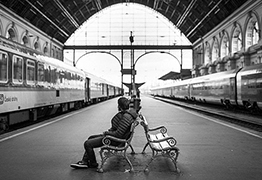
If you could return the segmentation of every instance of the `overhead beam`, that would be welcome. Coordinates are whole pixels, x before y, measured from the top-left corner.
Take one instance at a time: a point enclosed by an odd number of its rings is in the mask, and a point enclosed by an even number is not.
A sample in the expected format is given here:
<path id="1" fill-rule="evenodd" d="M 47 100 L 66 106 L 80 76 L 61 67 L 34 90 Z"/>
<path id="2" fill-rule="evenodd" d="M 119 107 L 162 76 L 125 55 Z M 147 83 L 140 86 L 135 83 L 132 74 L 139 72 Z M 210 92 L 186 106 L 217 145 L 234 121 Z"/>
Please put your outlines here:
<path id="1" fill-rule="evenodd" d="M 101 0 L 93 0 L 95 4 L 97 9 L 100 10 L 102 9 L 101 2 Z"/>
<path id="2" fill-rule="evenodd" d="M 170 21 L 171 20 L 176 11 L 176 10 L 180 3 L 180 0 L 178 0 L 175 7 L 174 6 L 173 11 L 170 17 Z"/>
<path id="3" fill-rule="evenodd" d="M 39 13 L 48 21 L 55 27 L 63 34 L 67 37 L 68 37 L 70 36 L 55 23 L 49 18 L 41 11 L 28 0 L 26 0 L 27 3 L 31 5 L 31 7 L 32 7 Z"/>
<path id="4" fill-rule="evenodd" d="M 159 2 L 159 0 L 154 0 L 153 9 L 156 10 L 157 10 Z"/>
<path id="5" fill-rule="evenodd" d="M 145 49 L 158 50 L 175 49 L 192 49 L 192 46 L 190 45 L 153 45 L 66 45 L 65 47 L 64 45 L 64 50 L 128 50 L 132 49 L 141 50 L 147 50 Z"/>
<path id="6" fill-rule="evenodd" d="M 61 3 L 59 0 L 54 0 L 55 4 L 60 8 L 65 15 L 71 22 L 76 28 L 79 28 L 79 24 L 77 22 L 74 18 L 67 10 Z"/>
<path id="7" fill-rule="evenodd" d="M 193 29 L 187 34 L 185 35 L 189 38 L 191 35 L 191 34 L 195 32 L 195 31 L 203 22 L 214 10 L 223 0 L 220 0 L 209 12 L 205 15 L 197 25 L 195 25 Z"/>
<path id="8" fill-rule="evenodd" d="M 191 1 L 184 13 L 183 13 L 181 17 L 176 25 L 179 29 L 180 25 L 182 25 L 184 21 L 187 17 L 190 12 L 191 12 L 192 8 L 196 2 L 196 0 L 192 0 L 194 1 Z"/>

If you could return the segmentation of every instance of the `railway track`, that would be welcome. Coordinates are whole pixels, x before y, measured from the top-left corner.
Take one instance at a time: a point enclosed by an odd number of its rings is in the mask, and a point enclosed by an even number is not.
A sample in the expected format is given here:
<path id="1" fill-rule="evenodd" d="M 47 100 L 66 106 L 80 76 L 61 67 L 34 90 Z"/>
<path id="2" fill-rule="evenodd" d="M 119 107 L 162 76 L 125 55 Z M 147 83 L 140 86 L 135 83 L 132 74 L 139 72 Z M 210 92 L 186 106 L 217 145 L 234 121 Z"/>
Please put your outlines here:
<path id="1" fill-rule="evenodd" d="M 222 106 L 204 105 L 206 104 L 201 103 L 197 103 L 182 101 L 167 98 L 159 97 L 153 97 L 156 99 L 161 101 L 179 106 L 196 111 L 208 115 L 212 117 L 216 117 L 224 121 L 226 121 L 235 124 L 260 132 L 262 132 L 262 115 L 254 114 L 250 114 L 249 112 L 238 109 L 231 110 L 227 109 Z"/>

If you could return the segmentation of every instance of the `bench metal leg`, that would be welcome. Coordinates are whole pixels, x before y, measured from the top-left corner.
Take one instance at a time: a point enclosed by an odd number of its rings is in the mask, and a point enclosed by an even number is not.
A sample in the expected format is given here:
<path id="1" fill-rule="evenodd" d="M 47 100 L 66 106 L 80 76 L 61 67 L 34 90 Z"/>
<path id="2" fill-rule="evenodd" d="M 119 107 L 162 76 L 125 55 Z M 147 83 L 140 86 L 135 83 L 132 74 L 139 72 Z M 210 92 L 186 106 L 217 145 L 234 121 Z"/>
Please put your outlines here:
<path id="1" fill-rule="evenodd" d="M 156 155 L 157 155 L 157 151 L 155 155 L 155 151 L 153 149 L 152 151 L 152 156 L 150 160 L 146 166 L 144 170 L 146 172 L 150 171 L 149 170 L 148 168 L 149 168 L 150 163 L 154 160 Z"/>
<path id="2" fill-rule="evenodd" d="M 154 159 L 159 156 L 161 156 L 166 157 L 171 159 L 175 167 L 176 172 L 179 173 L 180 173 L 180 171 L 177 166 L 177 159 L 179 154 L 179 150 L 178 148 L 176 149 L 169 150 L 167 151 L 163 151 L 159 152 L 152 149 L 152 156 L 150 160 L 146 166 L 144 170 L 146 172 L 150 171 L 149 170 L 149 166 Z M 159 154 L 160 153 L 162 154 Z"/>
<path id="3" fill-rule="evenodd" d="M 120 152 L 118 151 L 119 152 L 112 150 L 108 150 L 102 149 L 99 151 L 101 158 L 101 163 L 98 169 L 97 170 L 98 172 L 103 173 L 104 171 L 103 167 L 107 159 L 111 157 L 112 156 L 122 156 L 126 160 L 130 167 L 129 173 L 130 172 L 134 172 L 134 170 L 133 166 L 126 153 L 126 150 Z"/>
<path id="4" fill-rule="evenodd" d="M 147 147 L 149 144 L 148 142 L 147 142 L 143 149 L 142 154 L 145 154 L 145 151 Z"/>
<path id="5" fill-rule="evenodd" d="M 180 173 L 180 171 L 178 167 L 177 166 L 177 160 L 179 153 L 179 149 L 178 148 L 176 149 L 170 150 L 168 153 L 169 158 L 171 159 L 175 167 L 176 172 L 179 173 Z"/>
<path id="6" fill-rule="evenodd" d="M 101 163 L 97 170 L 98 172 L 103 173 L 103 166 L 105 162 L 108 158 L 109 157 L 103 154 L 107 153 L 103 151 L 105 150 L 100 149 L 102 150 L 99 151 L 101 159 Z"/>
<path id="7" fill-rule="evenodd" d="M 134 148 L 133 148 L 131 144 L 129 145 L 131 149 L 131 154 L 135 154 Z"/>
<path id="8" fill-rule="evenodd" d="M 130 172 L 134 172 L 134 169 L 132 164 L 128 157 L 127 158 L 126 152 L 125 150 L 124 155 L 124 157 L 128 163 L 130 167 L 129 173 Z"/>

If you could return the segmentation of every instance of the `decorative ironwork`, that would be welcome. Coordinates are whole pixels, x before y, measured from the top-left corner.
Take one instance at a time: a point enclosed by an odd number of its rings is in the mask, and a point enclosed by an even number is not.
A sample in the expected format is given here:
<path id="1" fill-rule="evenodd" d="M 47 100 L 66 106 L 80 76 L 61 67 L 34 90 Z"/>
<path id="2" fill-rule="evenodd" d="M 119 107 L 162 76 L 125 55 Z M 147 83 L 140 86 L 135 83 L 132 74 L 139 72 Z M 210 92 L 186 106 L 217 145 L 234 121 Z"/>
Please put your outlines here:
<path id="1" fill-rule="evenodd" d="M 131 154 L 133 154 L 135 153 L 133 148 L 131 144 L 131 141 L 133 137 L 135 127 L 140 123 L 136 120 L 132 123 L 132 124 L 130 128 L 130 136 L 127 140 L 125 139 L 121 139 L 111 136 L 107 136 L 103 139 L 102 143 L 103 141 L 104 146 L 102 146 L 99 152 L 101 157 L 101 164 L 99 168 L 98 167 L 98 172 L 104 172 L 103 166 L 107 159 L 113 156 L 120 156 L 124 158 L 126 160 L 130 167 L 129 171 L 132 172 L 134 171 L 133 165 L 127 156 L 126 152 L 129 147 L 130 147 L 132 151 Z M 120 143 L 122 145 L 116 146 L 112 145 L 111 143 L 112 141 Z"/>

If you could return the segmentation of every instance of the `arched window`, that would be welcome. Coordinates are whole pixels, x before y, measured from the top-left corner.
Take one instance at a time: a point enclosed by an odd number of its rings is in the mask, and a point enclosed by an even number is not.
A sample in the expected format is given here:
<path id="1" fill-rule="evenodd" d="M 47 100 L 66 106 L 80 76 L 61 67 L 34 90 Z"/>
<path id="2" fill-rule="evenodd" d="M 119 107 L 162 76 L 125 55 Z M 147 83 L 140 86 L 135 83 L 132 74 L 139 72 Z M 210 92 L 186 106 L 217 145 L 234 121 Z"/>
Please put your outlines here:
<path id="1" fill-rule="evenodd" d="M 48 53 L 48 49 L 46 45 L 44 48 L 44 54 L 47 54 Z"/>
<path id="2" fill-rule="evenodd" d="M 34 49 L 38 51 L 40 50 L 39 37 L 37 37 L 34 42 Z"/>
<path id="3" fill-rule="evenodd" d="M 30 46 L 29 39 L 25 34 L 22 39 L 22 42 L 21 43 L 26 46 L 29 47 Z"/>
<path id="4" fill-rule="evenodd" d="M 56 49 L 52 48 L 52 57 L 55 57 L 55 50 Z"/>
<path id="5" fill-rule="evenodd" d="M 204 59 L 205 63 L 206 64 L 211 63 L 210 60 L 211 62 L 210 53 L 210 49 L 211 51 L 210 46 L 210 45 L 207 41 L 206 43 L 205 52 L 205 61 Z"/>
<path id="6" fill-rule="evenodd" d="M 234 54 L 236 52 L 240 51 L 242 48 L 242 43 L 243 39 L 242 36 L 242 32 L 239 24 L 236 23 L 236 24 L 233 31 L 232 42 L 232 54 Z"/>
<path id="7" fill-rule="evenodd" d="M 49 51 L 48 46 L 48 42 L 46 42 L 43 48 L 43 53 L 47 55 Z"/>
<path id="8" fill-rule="evenodd" d="M 255 16 L 251 16 L 251 17 L 248 22 L 247 24 L 246 35 L 246 49 L 253 45 L 257 44 L 259 39 L 259 30 L 257 18 Z"/>
<path id="9" fill-rule="evenodd" d="M 224 31 L 223 34 L 223 36 L 221 44 L 221 58 L 225 57 L 225 56 L 229 55 L 229 40 L 227 32 Z"/>
<path id="10" fill-rule="evenodd" d="M 213 62 L 217 60 L 218 58 L 219 60 L 219 45 L 218 40 L 215 36 L 213 39 L 212 54 L 211 62 L 212 61 Z"/>
<path id="11" fill-rule="evenodd" d="M 35 50 L 39 49 L 39 43 L 36 41 L 34 44 L 34 49 L 37 49 Z"/>
<path id="12" fill-rule="evenodd" d="M 12 27 L 8 29 L 6 36 L 6 38 L 12 41 L 17 41 L 17 36 L 15 31 L 13 27 Z"/>
<path id="13" fill-rule="evenodd" d="M 0 19 L 0 35 L 4 34 L 3 33 L 2 31 L 3 27 L 2 29 L 2 23 Z"/>

